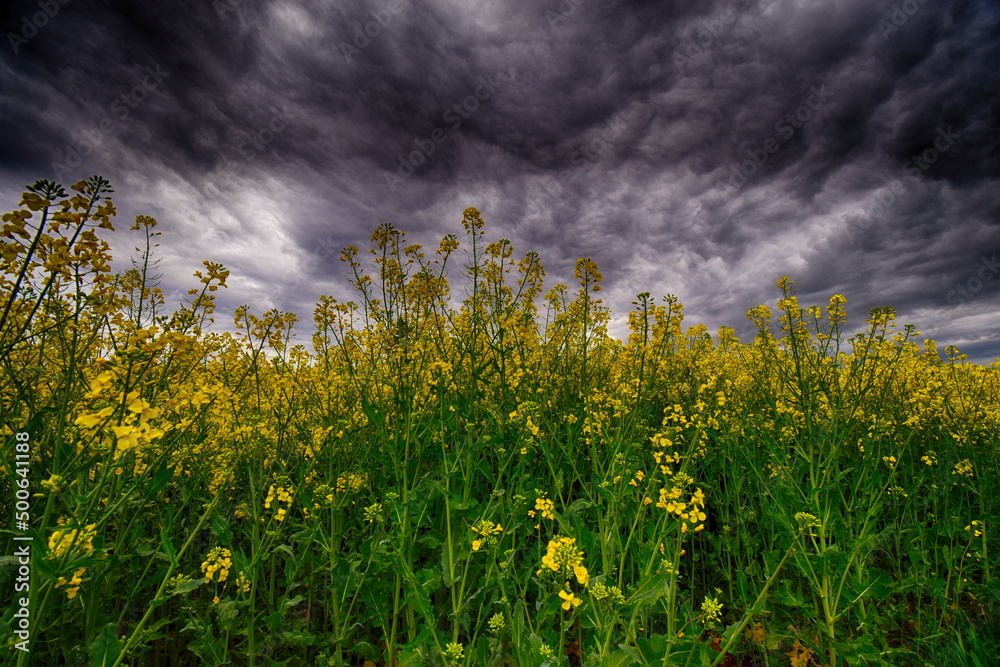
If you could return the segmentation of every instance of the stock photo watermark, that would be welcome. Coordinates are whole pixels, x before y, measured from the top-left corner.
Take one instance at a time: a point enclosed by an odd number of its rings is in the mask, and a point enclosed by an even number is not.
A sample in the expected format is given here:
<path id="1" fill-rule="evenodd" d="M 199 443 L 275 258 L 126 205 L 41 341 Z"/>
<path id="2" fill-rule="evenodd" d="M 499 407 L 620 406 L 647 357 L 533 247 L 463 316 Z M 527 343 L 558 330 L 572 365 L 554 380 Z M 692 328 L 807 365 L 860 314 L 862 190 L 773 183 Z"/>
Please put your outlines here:
<path id="1" fill-rule="evenodd" d="M 343 247 L 330 234 L 313 244 L 314 252 L 308 254 L 295 264 L 299 272 L 293 277 L 289 277 L 286 282 L 285 289 L 294 289 L 303 283 L 307 278 L 311 279 L 315 271 L 319 268 L 320 264 L 338 255 Z"/>
<path id="2" fill-rule="evenodd" d="M 547 177 L 543 183 L 545 190 L 553 197 L 559 196 L 576 168 L 586 165 L 588 161 L 592 165 L 597 163 L 605 152 L 610 148 L 613 141 L 621 135 L 624 125 L 623 121 L 619 120 L 614 123 L 605 120 L 605 128 L 599 136 L 577 147 L 570 157 L 570 163 L 574 168 L 562 170 L 557 176 Z"/>
<path id="3" fill-rule="evenodd" d="M 961 139 L 961 133 L 953 132 L 951 125 L 946 129 L 938 128 L 936 137 L 931 145 L 914 155 L 903 165 L 903 169 L 906 173 L 922 178 L 922 172 L 926 172 L 943 154 L 949 151 L 957 139 Z"/>
<path id="4" fill-rule="evenodd" d="M 339 49 L 349 63 L 352 62 L 352 57 L 358 55 L 366 48 L 393 22 L 393 16 L 402 13 L 406 6 L 403 0 L 393 0 L 382 10 L 370 10 L 370 15 L 375 19 L 364 23 L 360 22 L 353 28 L 353 45 L 343 41 L 339 43 Z"/>
<path id="5" fill-rule="evenodd" d="M 947 293 L 946 298 L 947 303 L 954 305 L 961 305 L 970 300 L 983 289 L 986 283 L 992 281 L 996 274 L 1000 272 L 1000 266 L 994 253 L 989 259 L 984 256 L 980 257 L 980 264 L 977 271 Z"/>
<path id="6" fill-rule="evenodd" d="M 472 93 L 448 108 L 442 115 L 442 120 L 449 125 L 449 129 L 435 127 L 427 137 L 414 140 L 415 149 L 406 154 L 398 155 L 396 173 L 384 173 L 385 182 L 392 192 L 409 177 L 434 154 L 438 146 L 448 140 L 448 131 L 455 131 L 480 108 L 482 102 L 489 100 L 495 91 L 503 85 L 515 81 L 516 69 L 511 67 L 506 74 L 499 72 L 486 76 L 480 75 L 477 79 L 478 84 Z"/>
<path id="7" fill-rule="evenodd" d="M 556 11 L 550 10 L 546 10 L 545 17 L 551 28 L 561 27 L 567 23 L 571 15 L 575 13 L 577 8 L 585 3 L 588 0 L 561 0 Z"/>
<path id="8" fill-rule="evenodd" d="M 677 47 L 672 54 L 672 59 L 678 71 L 682 71 L 682 66 L 693 59 L 706 53 L 731 25 L 735 24 L 741 13 L 751 6 L 753 0 L 738 0 L 733 7 L 728 6 L 723 9 L 718 17 L 699 24 L 690 30 L 686 42 Z"/>
<path id="9" fill-rule="evenodd" d="M 952 125 L 945 129 L 940 127 L 936 129 L 937 134 L 930 145 L 913 155 L 902 166 L 902 170 L 908 175 L 923 179 L 925 174 L 944 154 L 950 150 L 957 140 L 961 138 L 961 134 L 952 130 Z M 855 243 L 862 238 L 863 233 L 872 228 L 876 219 L 883 217 L 905 191 L 903 184 L 899 181 L 895 181 L 875 195 L 875 203 L 865 216 L 856 221 L 851 221 L 851 227 L 848 231 Z"/>
<path id="10" fill-rule="evenodd" d="M 29 472 L 30 463 L 31 437 L 28 432 L 16 432 L 14 449 L 16 467 L 11 477 L 11 486 L 16 487 L 14 504 L 17 534 L 13 537 L 16 546 L 12 559 L 17 566 L 14 591 L 26 596 L 14 600 L 11 606 L 16 608 L 11 619 L 10 626 L 19 641 L 14 644 L 14 648 L 29 653 L 29 642 L 31 626 L 30 605 L 31 581 L 31 549 L 33 536 L 25 534 L 31 527 L 30 507 L 31 487 Z"/>
<path id="11" fill-rule="evenodd" d="M 62 180 L 65 175 L 82 164 L 84 158 L 90 155 L 104 140 L 107 135 L 113 134 L 116 123 L 126 120 L 129 116 L 148 96 L 151 91 L 155 90 L 170 73 L 165 71 L 158 65 L 144 67 L 146 74 L 140 83 L 114 100 L 110 105 L 108 114 L 97 125 L 95 129 L 82 131 L 83 138 L 70 145 L 66 145 L 62 151 L 57 153 L 57 158 L 51 165 L 57 180 Z"/>
<path id="12" fill-rule="evenodd" d="M 217 14 L 221 20 L 226 20 L 228 13 L 236 13 L 239 7 L 242 3 L 242 0 L 213 0 L 212 5 Z"/>
<path id="13" fill-rule="evenodd" d="M 740 188 L 768 162 L 770 156 L 780 151 L 782 147 L 780 141 L 788 141 L 814 117 L 816 113 L 829 101 L 830 95 L 825 85 L 820 85 L 818 89 L 815 85 L 810 87 L 810 94 L 806 96 L 800 106 L 778 119 L 774 125 L 775 131 L 782 136 L 781 140 L 771 137 L 765 140 L 759 148 L 747 149 L 746 152 L 750 159 L 731 165 L 732 174 L 729 184 L 735 188 Z"/>
<path id="14" fill-rule="evenodd" d="M 911 17 L 917 13 L 928 0 L 905 0 L 904 2 L 893 4 L 891 10 L 887 16 L 879 20 L 877 24 L 877 28 L 882 36 L 883 41 L 887 41 L 907 23 Z"/>
<path id="15" fill-rule="evenodd" d="M 60 12 L 61 7 L 67 5 L 72 0 L 40 0 L 37 4 L 39 10 L 30 16 L 26 15 L 22 16 L 20 33 L 16 33 L 12 31 L 8 32 L 7 37 L 15 54 L 19 54 L 20 48 L 26 45 Z"/>
<path id="16" fill-rule="evenodd" d="M 210 177 L 204 188 L 205 195 L 215 197 L 221 192 L 220 183 L 232 185 L 248 163 L 252 162 L 258 154 L 269 150 L 276 155 L 274 148 L 270 145 L 285 128 L 291 119 L 288 115 L 287 110 L 270 107 L 271 115 L 265 126 L 258 128 L 252 132 L 249 139 L 243 141 L 238 147 L 238 151 L 244 158 L 240 161 L 225 159 L 222 171 L 219 175 Z"/>

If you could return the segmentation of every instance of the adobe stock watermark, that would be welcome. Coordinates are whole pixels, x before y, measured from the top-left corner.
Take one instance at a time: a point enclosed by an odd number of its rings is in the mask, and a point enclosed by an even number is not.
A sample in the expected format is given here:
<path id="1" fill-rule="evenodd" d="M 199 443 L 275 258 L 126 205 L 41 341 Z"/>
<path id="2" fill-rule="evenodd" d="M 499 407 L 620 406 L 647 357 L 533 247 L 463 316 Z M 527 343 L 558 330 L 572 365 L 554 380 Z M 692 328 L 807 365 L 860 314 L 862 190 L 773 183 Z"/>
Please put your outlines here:
<path id="1" fill-rule="evenodd" d="M 946 298 L 947 303 L 954 305 L 961 305 L 970 300 L 983 289 L 986 283 L 992 280 L 1000 270 L 1000 266 L 994 253 L 988 260 L 984 255 L 980 259 L 980 266 L 974 274 L 948 292 Z"/>
<path id="2" fill-rule="evenodd" d="M 948 126 L 947 129 L 937 128 L 937 134 L 931 145 L 913 155 L 901 167 L 906 174 L 922 179 L 927 171 L 961 138 L 961 134 L 952 130 L 952 126 Z M 886 188 L 875 195 L 876 202 L 863 218 L 850 223 L 853 228 L 848 231 L 855 243 L 862 238 L 863 233 L 871 229 L 876 218 L 881 218 L 895 203 L 905 190 L 903 183 L 895 181 Z"/>
<path id="3" fill-rule="evenodd" d="M 22 16 L 20 33 L 9 31 L 7 37 L 15 54 L 19 53 L 20 49 L 38 34 L 40 30 L 47 26 L 50 20 L 54 18 L 60 11 L 61 7 L 67 5 L 71 0 L 40 0 L 37 4 L 40 11 L 33 13 L 30 18 L 26 15 Z"/>
<path id="4" fill-rule="evenodd" d="M 353 46 L 342 40 L 339 45 L 339 49 L 349 63 L 352 62 L 352 57 L 359 54 L 373 42 L 392 22 L 393 16 L 401 13 L 405 7 L 403 0 L 392 0 L 383 10 L 370 10 L 370 15 L 375 19 L 364 23 L 359 21 L 353 29 Z"/>
<path id="5" fill-rule="evenodd" d="M 774 125 L 775 131 L 780 134 L 784 142 L 789 140 L 829 101 L 830 95 L 824 84 L 818 88 L 814 85 L 810 87 L 810 94 L 804 98 L 803 103 L 794 110 L 786 114 L 777 120 Z M 776 154 L 782 148 L 780 140 L 770 137 L 764 141 L 761 147 L 756 149 L 747 149 L 746 152 L 751 159 L 746 160 L 739 164 L 735 163 L 731 165 L 733 173 L 729 183 L 733 188 L 740 188 L 766 164 L 770 155 Z"/>
<path id="6" fill-rule="evenodd" d="M 414 140 L 415 149 L 404 155 L 398 155 L 398 164 L 395 175 L 386 171 L 384 175 L 386 184 L 392 192 L 432 156 L 438 146 L 448 140 L 448 131 L 455 131 L 461 127 L 462 123 L 480 108 L 482 102 L 489 100 L 495 91 L 504 84 L 514 81 L 517 69 L 511 67 L 506 74 L 499 72 L 486 76 L 477 77 L 478 84 L 472 93 L 451 106 L 443 113 L 442 120 L 450 126 L 450 130 L 439 127 L 435 127 L 427 138 Z"/>
<path id="7" fill-rule="evenodd" d="M 238 152 L 243 156 L 243 160 L 239 161 L 226 159 L 221 174 L 210 178 L 204 187 L 204 193 L 212 198 L 221 193 L 220 183 L 231 185 L 236 182 L 236 177 L 240 175 L 247 164 L 253 161 L 259 153 L 269 150 L 273 154 L 277 153 L 270 145 L 285 128 L 291 119 L 286 110 L 272 107 L 270 117 L 266 125 L 253 131 L 249 139 L 243 141 L 238 148 Z"/>
<path id="8" fill-rule="evenodd" d="M 212 5 L 217 14 L 221 20 L 226 20 L 228 13 L 237 13 L 239 7 L 242 3 L 242 0 L 213 0 Z"/>
<path id="9" fill-rule="evenodd" d="M 299 271 L 296 276 L 286 281 L 285 288 L 290 289 L 297 287 L 315 272 L 321 263 L 339 254 L 343 248 L 330 234 L 313 244 L 316 253 L 308 253 L 304 259 L 297 264 Z"/>
<path id="10" fill-rule="evenodd" d="M 736 22 L 740 14 L 751 6 L 753 0 L 737 0 L 734 7 L 727 7 L 723 9 L 719 17 L 699 24 L 689 32 L 686 44 L 679 45 L 672 55 L 672 59 L 678 72 L 682 72 L 682 65 L 695 58 L 706 53 L 720 36 L 732 25 Z"/>
<path id="11" fill-rule="evenodd" d="M 65 175 L 82 164 L 84 158 L 90 155 L 104 140 L 106 136 L 112 134 L 116 123 L 126 120 L 129 116 L 148 96 L 151 91 L 155 90 L 170 73 L 165 71 L 158 65 L 144 67 L 146 74 L 140 83 L 114 100 L 110 105 L 108 114 L 98 124 L 94 130 L 86 130 L 82 132 L 83 138 L 72 145 L 66 145 L 62 152 L 57 151 L 57 159 L 51 164 L 57 180 L 62 180 Z"/>
<path id="12" fill-rule="evenodd" d="M 587 0 L 561 0 L 556 11 L 550 10 L 546 10 L 545 17 L 551 28 L 557 28 L 563 26 L 569 21 L 569 17 L 576 12 L 576 8 L 584 4 Z"/>
<path id="13" fill-rule="evenodd" d="M 574 169 L 564 169 L 556 176 L 548 176 L 543 183 L 545 190 L 553 197 L 559 196 L 571 175 L 575 169 L 584 165 L 589 161 L 591 165 L 596 164 L 610 147 L 614 140 L 620 136 L 624 125 L 620 119 L 614 123 L 605 121 L 605 128 L 598 137 L 578 147 L 570 157 L 570 163 Z"/>
<path id="14" fill-rule="evenodd" d="M 911 17 L 917 13 L 928 0 L 905 0 L 901 3 L 896 3 L 892 5 L 892 9 L 886 17 L 881 19 L 877 23 L 877 27 L 884 40 L 882 41 L 887 41 L 907 23 Z"/>

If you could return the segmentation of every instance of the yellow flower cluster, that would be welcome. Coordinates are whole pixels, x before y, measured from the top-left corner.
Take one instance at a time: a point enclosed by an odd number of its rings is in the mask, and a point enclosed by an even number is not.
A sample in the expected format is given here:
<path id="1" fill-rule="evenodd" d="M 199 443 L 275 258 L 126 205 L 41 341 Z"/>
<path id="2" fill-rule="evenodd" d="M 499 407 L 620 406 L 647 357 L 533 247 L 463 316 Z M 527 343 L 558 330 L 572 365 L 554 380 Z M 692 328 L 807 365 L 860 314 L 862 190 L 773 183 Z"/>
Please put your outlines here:
<path id="1" fill-rule="evenodd" d="M 464 648 L 462 644 L 457 642 L 448 643 L 444 652 L 444 658 L 449 667 L 457 667 L 464 660 Z"/>
<path id="2" fill-rule="evenodd" d="M 356 493 L 367 481 L 368 477 L 367 473 L 358 474 L 354 473 L 349 473 L 338 476 L 336 484 L 336 493 L 343 493 L 349 489 L 352 493 Z"/>
<path id="3" fill-rule="evenodd" d="M 242 593 L 248 593 L 250 589 L 251 583 L 248 578 L 244 572 L 240 572 L 236 578 L 235 583 L 238 591 Z"/>
<path id="4" fill-rule="evenodd" d="M 205 584 L 212 582 L 217 572 L 219 583 L 227 581 L 229 569 L 232 567 L 231 553 L 228 549 L 221 547 L 215 547 L 209 553 L 206 559 L 201 565 L 201 570 L 205 577 Z"/>
<path id="5" fill-rule="evenodd" d="M 938 462 L 936 452 L 932 450 L 928 450 L 925 455 L 922 456 L 920 460 L 924 463 L 929 466 L 935 466 Z"/>
<path id="6" fill-rule="evenodd" d="M 333 504 L 334 498 L 333 491 L 329 485 L 325 484 L 322 484 L 315 488 L 313 506 L 314 510 L 319 510 L 325 507 L 329 507 Z"/>
<path id="7" fill-rule="evenodd" d="M 654 459 L 657 465 L 660 466 L 660 470 L 665 476 L 669 477 L 673 475 L 673 472 L 669 466 L 672 463 L 680 463 L 681 458 L 678 452 L 669 453 L 665 454 L 661 451 L 654 451 L 653 454 Z M 666 442 L 670 442 L 668 439 Z"/>
<path id="8" fill-rule="evenodd" d="M 72 577 L 68 582 L 64 577 L 59 577 L 55 586 L 57 588 L 69 584 L 66 590 L 67 598 L 71 600 L 75 598 L 82 583 L 82 577 L 86 570 L 85 566 L 76 570 Z"/>
<path id="9" fill-rule="evenodd" d="M 125 396 L 128 412 L 120 424 L 110 426 L 116 438 L 116 458 L 122 454 L 141 445 L 147 445 L 165 434 L 165 430 L 152 425 L 151 421 L 163 416 L 164 408 L 152 408 L 146 399 L 141 398 L 137 389 Z M 111 417 L 116 409 L 112 406 L 108 406 L 95 413 L 81 414 L 74 422 L 76 426 L 85 429 L 95 429 Z M 108 380 L 109 372 L 98 376 L 92 385 L 91 393 L 103 391 L 105 383 L 101 380 Z"/>
<path id="10" fill-rule="evenodd" d="M 973 467 L 969 459 L 963 459 L 956 464 L 952 472 L 952 475 L 959 476 L 963 476 L 970 479 L 973 477 Z"/>
<path id="11" fill-rule="evenodd" d="M 724 605 L 718 602 L 718 598 L 721 593 L 721 589 L 716 589 L 716 597 L 710 598 L 706 595 L 701 607 L 703 618 L 703 623 L 708 621 L 721 622 L 721 611 Z"/>
<path id="12" fill-rule="evenodd" d="M 57 474 L 52 474 L 49 479 L 41 482 L 42 489 L 54 493 L 60 493 L 66 485 L 65 479 L 61 476 Z"/>
<path id="13" fill-rule="evenodd" d="M 428 374 L 432 377 L 427 381 L 430 386 L 437 388 L 441 380 L 450 377 L 452 373 L 452 364 L 439 360 L 431 363 L 428 368 Z M 449 389 L 454 389 L 454 384 L 450 384 Z"/>
<path id="14" fill-rule="evenodd" d="M 504 617 L 501 613 L 495 613 L 488 621 L 488 626 L 491 632 L 495 635 L 499 634 L 506 626 L 506 621 Z"/>
<path id="15" fill-rule="evenodd" d="M 789 471 L 789 469 L 786 465 L 768 464 L 764 467 L 769 471 L 769 480 L 778 477 L 783 480 Z"/>
<path id="16" fill-rule="evenodd" d="M 540 576 L 549 572 L 562 574 L 567 586 L 572 572 L 581 585 L 587 586 L 589 582 L 589 574 L 587 570 L 582 564 L 584 555 L 582 550 L 577 550 L 575 538 L 558 536 L 549 541 L 546 554 L 542 558 L 542 567 L 536 573 Z"/>
<path id="17" fill-rule="evenodd" d="M 595 600 L 601 601 L 607 599 L 610 604 L 624 604 L 625 600 L 624 596 L 619 587 L 615 586 L 608 587 L 601 583 L 592 586 L 591 593 Z"/>
<path id="18" fill-rule="evenodd" d="M 966 526 L 964 530 L 973 532 L 973 537 L 977 538 L 982 536 L 983 532 L 983 523 L 974 519 L 971 524 Z"/>
<path id="19" fill-rule="evenodd" d="M 264 505 L 265 509 L 270 509 L 272 503 L 276 498 L 278 502 L 282 502 L 287 505 L 291 505 L 293 489 L 291 487 L 279 486 L 272 484 L 269 489 Z M 287 514 L 287 508 L 282 507 L 278 507 L 275 514 L 275 519 L 281 523 Z"/>
<path id="20" fill-rule="evenodd" d="M 703 491 L 699 488 L 692 494 L 687 502 L 682 501 L 682 487 L 690 482 L 689 477 L 683 485 L 674 486 L 669 491 L 665 488 L 660 489 L 658 501 L 655 506 L 677 516 L 682 521 L 681 532 L 688 532 L 690 523 L 695 533 L 704 529 L 704 521 L 708 518 L 704 511 L 705 503 L 705 497 Z M 679 477 L 684 473 L 678 473 Z"/>
<path id="21" fill-rule="evenodd" d="M 544 493 L 537 490 L 535 492 L 541 494 L 536 499 L 534 510 L 529 510 L 528 513 L 529 517 L 534 518 L 536 515 L 536 511 L 541 513 L 541 517 L 544 519 L 554 519 L 554 502 L 550 499 L 546 498 Z M 535 526 L 537 530 L 540 526 L 540 524 Z"/>
<path id="22" fill-rule="evenodd" d="M 382 505 L 379 503 L 375 503 L 364 508 L 363 517 L 365 522 L 370 523 L 382 523 Z"/>
<path id="23" fill-rule="evenodd" d="M 71 530 L 65 529 L 57 529 L 50 537 L 48 543 L 49 552 L 56 557 L 60 558 L 72 550 L 72 555 L 89 555 L 93 553 L 92 541 L 96 535 L 96 524 L 89 524 L 81 533 L 76 529 Z M 63 525 L 66 519 L 61 518 L 58 524 Z"/>
<path id="24" fill-rule="evenodd" d="M 175 593 L 179 587 L 193 580 L 190 576 L 183 574 L 179 574 L 168 579 L 167 584 L 171 593 Z"/>
<path id="25" fill-rule="evenodd" d="M 901 497 L 905 498 L 909 496 L 908 495 L 903 488 L 896 485 L 892 485 L 887 491 L 887 494 L 892 497 Z"/>
<path id="26" fill-rule="evenodd" d="M 503 529 L 500 525 L 488 520 L 482 519 L 469 529 L 478 535 L 479 539 L 473 540 L 472 547 L 474 551 L 478 551 L 484 543 L 488 546 L 495 546 L 497 543 L 497 535 L 501 533 Z"/>

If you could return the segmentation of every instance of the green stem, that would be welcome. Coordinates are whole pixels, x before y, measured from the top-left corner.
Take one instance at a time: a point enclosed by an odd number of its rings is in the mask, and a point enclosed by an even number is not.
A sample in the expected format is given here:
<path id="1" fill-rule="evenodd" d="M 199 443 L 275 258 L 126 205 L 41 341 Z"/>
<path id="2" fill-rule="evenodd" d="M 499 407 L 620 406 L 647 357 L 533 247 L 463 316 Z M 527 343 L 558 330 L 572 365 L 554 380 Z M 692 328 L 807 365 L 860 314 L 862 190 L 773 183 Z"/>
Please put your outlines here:
<path id="1" fill-rule="evenodd" d="M 724 659 L 732 645 L 740 635 L 742 631 L 754 615 L 758 613 L 764 602 L 771 586 L 776 580 L 778 574 L 795 549 L 798 535 L 792 545 L 779 563 L 775 570 L 769 578 L 763 589 L 750 609 L 745 614 L 739 625 L 730 637 L 715 660 L 711 663 L 711 667 L 715 667 Z"/>

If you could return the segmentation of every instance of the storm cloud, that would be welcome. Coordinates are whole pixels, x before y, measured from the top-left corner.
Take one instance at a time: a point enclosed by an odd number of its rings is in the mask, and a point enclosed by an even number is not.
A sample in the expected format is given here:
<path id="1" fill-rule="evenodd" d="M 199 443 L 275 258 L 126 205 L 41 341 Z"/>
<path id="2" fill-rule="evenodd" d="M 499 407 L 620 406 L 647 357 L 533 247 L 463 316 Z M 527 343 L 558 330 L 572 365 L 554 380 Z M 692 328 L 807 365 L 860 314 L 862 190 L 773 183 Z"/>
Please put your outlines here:
<path id="1" fill-rule="evenodd" d="M 546 287 L 572 282 L 575 259 L 591 256 L 602 270 L 614 336 L 626 336 L 629 302 L 641 291 L 676 294 L 685 305 L 686 323 L 734 326 L 745 343 L 753 337 L 747 309 L 777 300 L 776 280 L 790 274 L 803 305 L 825 304 L 834 293 L 845 294 L 852 330 L 862 329 L 869 309 L 887 305 L 941 347 L 955 344 L 975 362 L 990 363 L 1000 355 L 1000 68 L 1000 5 L 983 0 L 662 2 L 574 0 L 543 2 L 428 0 L 99 2 L 38 0 L 5 4 L 0 85 L 0 193 L 9 211 L 26 184 L 45 177 L 66 184 L 100 173 L 114 185 L 120 231 L 108 236 L 123 271 L 135 239 L 124 229 L 138 213 L 159 219 L 162 286 L 176 304 L 205 258 L 230 268 L 229 289 L 219 295 L 218 328 L 225 329 L 237 304 L 293 311 L 306 323 L 320 293 L 349 299 L 346 267 L 336 260 L 343 245 L 365 247 L 373 227 L 388 220 L 431 248 L 447 233 L 461 234 L 462 210 L 479 207 L 490 239 L 509 238 L 518 254 L 538 250 L 548 273 Z"/>

